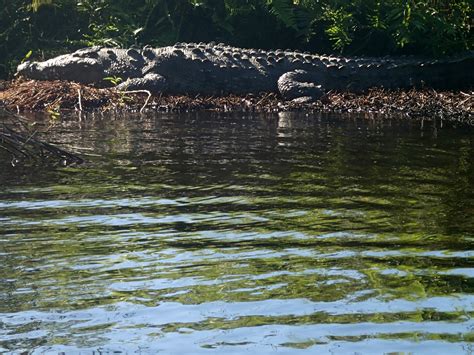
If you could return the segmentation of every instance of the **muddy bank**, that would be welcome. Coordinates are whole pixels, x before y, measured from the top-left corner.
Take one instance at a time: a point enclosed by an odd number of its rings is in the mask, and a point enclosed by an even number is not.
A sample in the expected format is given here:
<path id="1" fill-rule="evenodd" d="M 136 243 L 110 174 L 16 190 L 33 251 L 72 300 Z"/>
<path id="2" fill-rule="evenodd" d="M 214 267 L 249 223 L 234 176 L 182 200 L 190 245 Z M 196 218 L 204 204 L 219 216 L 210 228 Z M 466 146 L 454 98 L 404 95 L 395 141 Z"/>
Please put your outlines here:
<path id="1" fill-rule="evenodd" d="M 115 110 L 133 111 L 150 110 L 169 112 L 183 112 L 201 110 L 208 110 L 220 112 L 268 112 L 291 111 L 356 113 L 366 113 L 380 116 L 385 115 L 412 118 L 440 119 L 455 122 L 474 124 L 474 91 L 436 91 L 429 89 L 402 91 L 404 90 L 389 91 L 381 89 L 374 89 L 364 94 L 356 94 L 344 92 L 331 92 L 321 101 L 309 103 L 282 100 L 277 94 L 267 94 L 240 96 L 232 95 L 221 97 L 197 96 L 151 95 L 147 91 L 121 93 L 110 89 L 100 89 L 76 83 L 61 81 L 18 81 L 0 83 L 0 102 L 8 109 L 19 112 L 26 111 L 38 111 L 59 112 L 63 110 L 89 111 L 98 110 L 104 111 Z"/>

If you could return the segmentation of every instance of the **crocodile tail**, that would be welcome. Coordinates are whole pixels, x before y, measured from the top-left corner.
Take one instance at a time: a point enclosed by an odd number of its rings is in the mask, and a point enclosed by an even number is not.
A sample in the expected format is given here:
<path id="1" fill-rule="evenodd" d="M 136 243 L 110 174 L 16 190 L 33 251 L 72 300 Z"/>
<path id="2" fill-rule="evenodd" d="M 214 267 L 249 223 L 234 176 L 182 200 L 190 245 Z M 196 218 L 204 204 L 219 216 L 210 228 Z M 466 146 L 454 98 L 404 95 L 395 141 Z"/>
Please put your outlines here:
<path id="1" fill-rule="evenodd" d="M 423 62 L 418 64 L 417 68 L 414 69 L 413 78 L 416 82 L 414 84 L 415 87 L 426 86 L 437 89 L 468 89 L 474 87 L 474 52 L 470 52 L 469 54 L 462 57 L 451 58 L 446 60 L 433 61 Z"/>

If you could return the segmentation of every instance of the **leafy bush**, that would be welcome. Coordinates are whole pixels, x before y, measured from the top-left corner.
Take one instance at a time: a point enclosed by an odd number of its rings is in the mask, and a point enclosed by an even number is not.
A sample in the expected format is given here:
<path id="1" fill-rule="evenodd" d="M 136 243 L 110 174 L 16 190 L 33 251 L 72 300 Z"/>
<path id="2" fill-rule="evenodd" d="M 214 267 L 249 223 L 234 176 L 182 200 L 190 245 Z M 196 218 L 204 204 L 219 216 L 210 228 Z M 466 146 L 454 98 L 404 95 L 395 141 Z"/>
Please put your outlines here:
<path id="1" fill-rule="evenodd" d="M 469 0 L 236 0 L 20 0 L 3 0 L 0 9 L 0 77 L 6 77 L 31 50 L 33 59 L 39 59 L 83 46 L 97 45 L 124 46 L 149 44 L 154 45 L 165 45 L 180 41 L 211 41 L 224 42 L 238 46 L 270 48 L 296 48 L 318 52 L 341 52 L 347 54 L 359 54 L 377 55 L 409 53 L 436 56 L 472 50 L 473 38 L 471 30 L 472 6 Z"/>

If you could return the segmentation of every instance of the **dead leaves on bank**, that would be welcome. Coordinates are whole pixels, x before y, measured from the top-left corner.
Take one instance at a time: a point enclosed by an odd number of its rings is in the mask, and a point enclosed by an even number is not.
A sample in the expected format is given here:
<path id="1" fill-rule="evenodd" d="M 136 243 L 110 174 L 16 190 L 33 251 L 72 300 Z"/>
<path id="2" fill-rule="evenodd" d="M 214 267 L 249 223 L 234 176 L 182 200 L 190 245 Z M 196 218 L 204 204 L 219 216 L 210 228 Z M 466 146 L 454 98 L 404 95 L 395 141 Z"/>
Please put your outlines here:
<path id="1" fill-rule="evenodd" d="M 99 108 L 106 106 L 110 102 L 112 102 L 118 98 L 116 93 L 109 89 L 99 89 L 71 82 L 61 81 L 39 81 L 31 80 L 27 81 L 13 81 L 3 93 L 3 99 L 8 109 L 15 109 L 21 111 L 38 111 L 61 110 L 61 109 L 72 110 Z M 80 101 L 78 92 L 81 93 Z"/>
<path id="2" fill-rule="evenodd" d="M 224 112 L 260 112 L 264 113 L 286 111 L 359 113 L 368 113 L 376 115 L 404 116 L 416 118 L 437 118 L 474 124 L 474 92 L 451 91 L 441 92 L 428 89 L 403 91 L 403 90 L 390 91 L 381 89 L 373 89 L 364 94 L 337 92 L 329 93 L 324 100 L 310 103 L 283 100 L 276 94 L 247 95 L 243 96 L 232 95 L 221 97 L 212 96 L 154 95 L 150 97 L 144 92 L 119 92 L 111 89 L 97 88 L 65 81 L 23 81 L 19 80 L 8 83 L 0 88 L 0 100 L 8 109 L 18 111 L 46 111 L 52 113 L 64 110 L 89 111 L 93 110 L 108 111 L 112 110 L 139 111 L 144 109 L 168 112 L 179 112 L 205 110 Z"/>

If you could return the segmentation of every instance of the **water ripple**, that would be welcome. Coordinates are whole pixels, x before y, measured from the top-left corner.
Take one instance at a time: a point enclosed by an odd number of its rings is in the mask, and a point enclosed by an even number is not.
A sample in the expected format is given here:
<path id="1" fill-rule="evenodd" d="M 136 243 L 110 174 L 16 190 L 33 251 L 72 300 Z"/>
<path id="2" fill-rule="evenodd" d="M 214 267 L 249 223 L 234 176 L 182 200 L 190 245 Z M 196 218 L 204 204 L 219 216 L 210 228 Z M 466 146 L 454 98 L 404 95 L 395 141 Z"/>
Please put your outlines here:
<path id="1" fill-rule="evenodd" d="M 72 120 L 58 132 L 50 130 L 51 141 L 72 141 L 97 153 L 84 167 L 21 173 L 10 169 L 0 171 L 0 353 L 46 353 L 239 354 L 246 353 L 275 354 L 379 354 L 383 353 L 464 354 L 473 353 L 474 307 L 474 225 L 473 136 L 461 130 L 441 129 L 433 136 L 430 129 L 399 121 L 338 120 L 288 115 L 261 117 L 192 115 L 105 120 Z"/>

